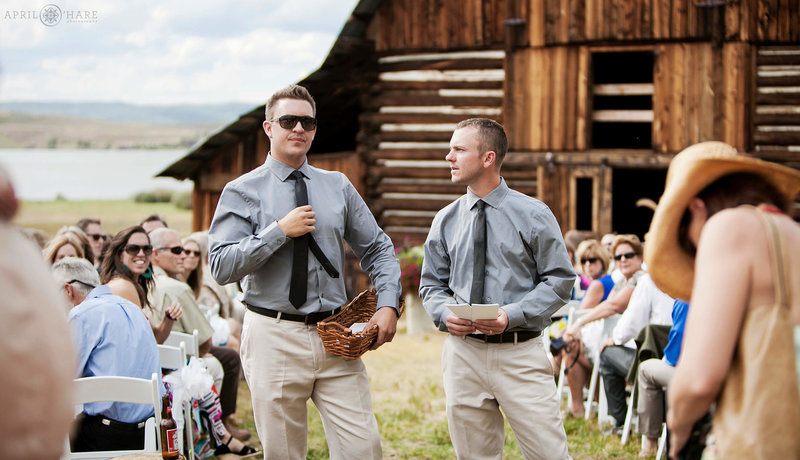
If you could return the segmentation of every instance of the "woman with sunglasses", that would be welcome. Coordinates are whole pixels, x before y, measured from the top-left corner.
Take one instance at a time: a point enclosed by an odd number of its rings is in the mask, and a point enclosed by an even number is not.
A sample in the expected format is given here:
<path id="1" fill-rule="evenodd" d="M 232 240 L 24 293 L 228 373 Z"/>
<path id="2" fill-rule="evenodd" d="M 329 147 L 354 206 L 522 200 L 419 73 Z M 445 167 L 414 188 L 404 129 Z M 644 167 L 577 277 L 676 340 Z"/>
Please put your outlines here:
<path id="1" fill-rule="evenodd" d="M 616 266 L 624 277 L 624 281 L 613 285 L 609 293 L 605 293 L 608 280 L 602 282 L 603 276 L 593 281 L 579 309 L 588 312 L 575 319 L 564 335 L 567 344 L 565 354 L 568 371 L 567 379 L 572 397 L 571 414 L 577 417 L 584 416 L 583 397 L 583 388 L 587 383 L 593 364 L 590 360 L 602 341 L 603 328 L 599 320 L 621 313 L 626 309 L 637 282 L 646 273 L 642 268 L 642 244 L 636 235 L 628 234 L 615 237 L 612 247 Z M 596 263 L 591 261 L 591 257 L 582 257 L 584 271 Z"/>
<path id="2" fill-rule="evenodd" d="M 148 319 L 152 316 L 148 296 L 149 291 L 153 289 L 154 283 L 150 258 L 153 250 L 148 235 L 141 226 L 133 226 L 119 232 L 109 243 L 101 268 L 101 282 L 109 286 L 112 293 L 129 301 L 139 306 Z M 170 334 L 173 323 L 182 317 L 182 309 L 179 303 L 174 303 L 168 307 L 164 318 L 158 326 L 152 326 L 157 343 L 163 343 Z"/>

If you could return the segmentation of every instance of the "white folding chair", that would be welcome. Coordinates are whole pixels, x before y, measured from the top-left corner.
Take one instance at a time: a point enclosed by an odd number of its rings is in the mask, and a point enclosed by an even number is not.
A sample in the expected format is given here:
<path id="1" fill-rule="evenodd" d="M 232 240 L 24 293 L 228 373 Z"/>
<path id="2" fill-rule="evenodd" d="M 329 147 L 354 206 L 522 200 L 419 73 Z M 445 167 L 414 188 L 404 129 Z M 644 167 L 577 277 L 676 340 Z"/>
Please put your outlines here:
<path id="1" fill-rule="evenodd" d="M 168 338 L 164 341 L 164 345 L 168 345 L 174 347 L 179 347 L 181 342 L 185 342 L 185 349 L 188 356 L 194 356 L 200 358 L 199 351 L 198 331 L 195 329 L 192 334 L 190 334 L 173 331 L 169 334 Z"/>
<path id="2" fill-rule="evenodd" d="M 160 364 L 163 369 L 173 370 L 178 372 L 187 365 L 186 348 L 185 342 L 181 342 L 178 347 L 166 345 L 158 345 L 160 360 Z M 191 422 L 191 402 L 185 401 L 182 406 L 184 422 L 184 428 L 186 443 L 186 453 L 193 452 L 193 434 Z M 187 454 L 187 458 L 190 458 Z"/>
<path id="3" fill-rule="evenodd" d="M 666 457 L 666 452 L 667 436 L 668 436 L 666 423 L 663 423 L 662 433 L 658 441 L 658 449 L 656 455 L 656 460 L 660 460 Z"/>
<path id="4" fill-rule="evenodd" d="M 589 421 L 595 392 L 599 389 L 598 408 L 598 425 L 606 421 L 611 420 L 611 417 L 607 415 L 607 402 L 602 377 L 599 373 L 600 361 L 600 350 L 599 343 L 592 355 L 592 362 L 593 366 L 590 381 L 589 392 L 585 402 L 585 420 Z M 610 335 L 621 315 L 616 314 L 601 320 L 602 327 L 603 331 L 601 336 L 600 343 Z"/>
<path id="5" fill-rule="evenodd" d="M 145 426 L 145 441 L 143 450 L 129 450 L 84 452 L 72 453 L 68 438 L 65 442 L 65 449 L 62 459 L 106 459 L 123 455 L 158 452 L 161 444 L 160 434 L 161 412 L 161 405 L 158 375 L 154 372 L 150 379 L 145 379 L 129 377 L 109 376 L 79 378 L 74 380 L 75 404 L 82 404 L 98 402 L 118 402 L 153 405 L 154 411 L 154 416 L 147 419 Z"/>

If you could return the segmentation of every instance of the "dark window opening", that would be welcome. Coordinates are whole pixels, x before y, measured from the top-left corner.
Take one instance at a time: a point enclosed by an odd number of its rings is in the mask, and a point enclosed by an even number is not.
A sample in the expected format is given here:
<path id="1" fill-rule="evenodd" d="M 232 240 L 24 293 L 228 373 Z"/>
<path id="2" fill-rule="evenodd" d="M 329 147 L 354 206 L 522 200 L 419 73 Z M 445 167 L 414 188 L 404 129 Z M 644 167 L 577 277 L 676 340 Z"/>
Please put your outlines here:
<path id="1" fill-rule="evenodd" d="M 653 83 L 654 53 L 646 51 L 639 51 L 637 52 L 610 52 L 594 53 L 592 56 L 592 69 L 594 77 L 594 84 L 625 83 Z"/>
<path id="2" fill-rule="evenodd" d="M 648 231 L 653 215 L 652 209 L 635 205 L 638 199 L 648 198 L 657 203 L 664 190 L 666 175 L 666 170 L 640 169 L 614 169 L 612 177 L 613 184 L 612 197 L 612 229 L 619 233 L 634 233 L 643 241 L 644 236 Z"/>
<path id="3" fill-rule="evenodd" d="M 648 149 L 652 148 L 652 135 L 650 123 L 610 122 L 594 122 L 592 129 L 592 144 L 594 148 L 617 148 L 640 149 Z"/>
<path id="4" fill-rule="evenodd" d="M 652 149 L 653 90 L 654 54 L 645 50 L 635 52 L 600 52 L 592 54 L 592 98 L 591 147 L 599 149 L 623 148 L 628 149 Z"/>
<path id="5" fill-rule="evenodd" d="M 653 106 L 652 96 L 648 95 L 626 96 L 617 96 L 595 95 L 593 99 L 593 106 L 594 110 L 652 110 Z"/>
<path id="6" fill-rule="evenodd" d="M 576 229 L 581 230 L 593 230 L 592 224 L 593 216 L 593 179 L 589 177 L 576 178 L 576 205 L 575 209 L 576 215 Z"/>

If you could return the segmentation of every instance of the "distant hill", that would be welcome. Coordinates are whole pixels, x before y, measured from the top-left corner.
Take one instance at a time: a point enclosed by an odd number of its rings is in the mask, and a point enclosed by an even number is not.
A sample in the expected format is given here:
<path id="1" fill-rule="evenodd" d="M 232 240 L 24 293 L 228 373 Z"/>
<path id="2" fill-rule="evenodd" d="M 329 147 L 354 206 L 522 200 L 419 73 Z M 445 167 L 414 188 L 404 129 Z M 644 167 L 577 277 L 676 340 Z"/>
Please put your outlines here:
<path id="1" fill-rule="evenodd" d="M 188 148 L 204 137 L 225 124 L 225 122 L 211 122 L 178 124 L 128 123 L 77 117 L 20 114 L 0 111 L 0 148 L 61 148 L 76 149 L 121 149 Z"/>
<path id="2" fill-rule="evenodd" d="M 221 123 L 234 120 L 240 115 L 254 108 L 259 104 L 230 103 L 222 104 L 194 105 L 137 105 L 125 103 L 107 102 L 89 102 L 85 103 L 71 102 L 0 102 L 0 111 L 33 115 L 60 116 L 67 116 L 126 123 L 144 123 L 162 125 L 167 124 Z"/>

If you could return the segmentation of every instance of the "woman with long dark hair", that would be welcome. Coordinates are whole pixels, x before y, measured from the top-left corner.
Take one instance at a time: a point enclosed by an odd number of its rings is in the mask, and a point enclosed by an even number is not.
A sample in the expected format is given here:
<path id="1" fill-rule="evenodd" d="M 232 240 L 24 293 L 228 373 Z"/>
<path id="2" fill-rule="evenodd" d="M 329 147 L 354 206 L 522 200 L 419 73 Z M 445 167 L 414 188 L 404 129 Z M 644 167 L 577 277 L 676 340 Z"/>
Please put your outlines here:
<path id="1" fill-rule="evenodd" d="M 154 287 L 154 281 L 152 277 L 151 255 L 153 250 L 148 235 L 141 226 L 132 226 L 121 231 L 113 237 L 106 250 L 101 268 L 101 282 L 109 286 L 112 293 L 127 300 L 139 306 L 149 321 L 152 312 L 148 299 L 148 294 Z M 182 307 L 176 302 L 168 307 L 162 321 L 156 326 L 151 324 L 157 342 L 162 344 L 170 334 L 173 323 L 182 316 Z"/>

